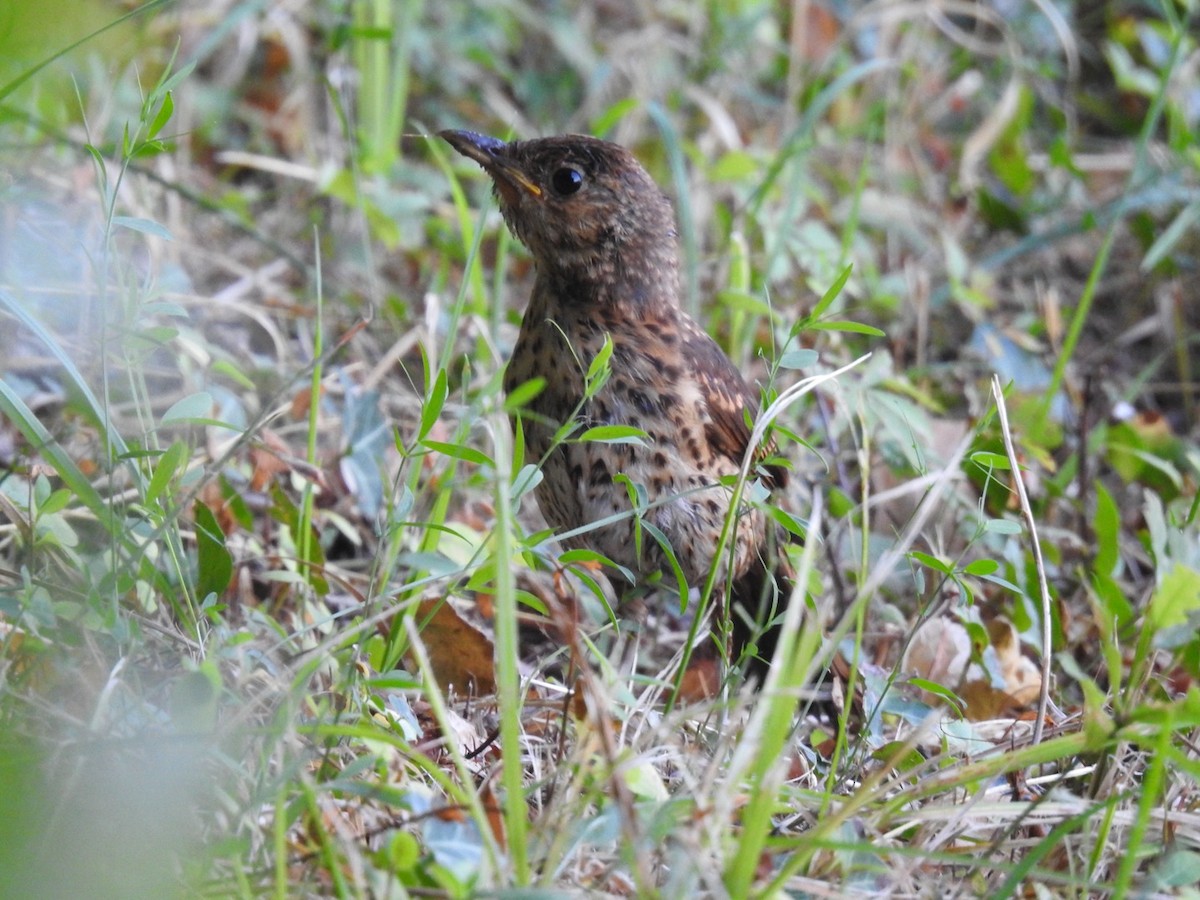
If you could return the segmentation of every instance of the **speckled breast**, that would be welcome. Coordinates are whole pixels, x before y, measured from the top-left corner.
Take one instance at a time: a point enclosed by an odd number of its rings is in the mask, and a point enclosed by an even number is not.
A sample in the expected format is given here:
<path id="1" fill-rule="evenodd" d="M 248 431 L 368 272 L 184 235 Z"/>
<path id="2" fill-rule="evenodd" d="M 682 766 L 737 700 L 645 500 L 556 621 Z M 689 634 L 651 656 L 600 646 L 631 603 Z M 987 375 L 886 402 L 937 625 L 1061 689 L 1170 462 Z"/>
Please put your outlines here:
<path id="1" fill-rule="evenodd" d="M 732 461 L 714 459 L 684 422 L 687 398 L 651 396 L 644 380 L 633 381 L 619 373 L 650 364 L 630 357 L 636 351 L 617 333 L 614 338 L 613 373 L 604 387 L 581 408 L 584 386 L 582 371 L 603 343 L 603 334 L 576 334 L 572 351 L 552 352 L 553 344 L 566 347 L 561 326 L 525 321 L 504 381 L 507 392 L 538 376 L 546 383 L 522 416 L 528 462 L 541 460 L 544 479 L 534 494 L 548 523 L 561 533 L 615 518 L 564 541 L 570 546 L 593 549 L 638 574 L 669 569 L 667 554 L 649 530 L 643 528 L 638 542 L 636 517 L 628 486 L 615 476 L 624 475 L 643 497 L 639 513 L 664 535 L 690 584 L 700 586 L 709 573 L 729 509 L 731 491 L 716 479 L 737 474 Z M 762 539 L 764 524 L 762 513 L 747 506 L 737 524 L 737 531 L 726 546 L 721 568 L 727 575 L 730 545 L 734 546 L 733 569 L 735 576 L 745 571 Z M 631 425 L 647 433 L 641 444 L 574 440 L 585 428 L 606 424 Z M 577 414 L 580 424 L 571 438 L 550 451 L 557 426 Z"/>

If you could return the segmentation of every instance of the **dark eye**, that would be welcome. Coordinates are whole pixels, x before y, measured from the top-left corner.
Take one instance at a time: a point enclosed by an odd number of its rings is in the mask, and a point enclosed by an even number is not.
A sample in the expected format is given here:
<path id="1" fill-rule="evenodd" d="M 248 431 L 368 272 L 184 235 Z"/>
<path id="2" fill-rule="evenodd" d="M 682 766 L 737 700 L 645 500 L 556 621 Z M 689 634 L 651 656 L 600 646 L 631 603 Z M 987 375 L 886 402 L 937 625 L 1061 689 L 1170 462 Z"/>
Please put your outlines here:
<path id="1" fill-rule="evenodd" d="M 551 185 L 556 193 L 563 196 L 574 194 L 583 186 L 584 176 L 578 169 L 568 166 L 564 166 L 557 169 L 551 177 Z"/>

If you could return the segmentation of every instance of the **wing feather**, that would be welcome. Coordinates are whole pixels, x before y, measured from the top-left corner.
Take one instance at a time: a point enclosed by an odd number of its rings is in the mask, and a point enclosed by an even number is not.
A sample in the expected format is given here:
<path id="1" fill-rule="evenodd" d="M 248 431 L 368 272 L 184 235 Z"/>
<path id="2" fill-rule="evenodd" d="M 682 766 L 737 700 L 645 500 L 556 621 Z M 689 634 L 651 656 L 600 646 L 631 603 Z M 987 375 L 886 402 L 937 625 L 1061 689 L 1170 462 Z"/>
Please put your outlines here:
<path id="1" fill-rule="evenodd" d="M 759 410 L 759 398 L 715 341 L 692 320 L 684 317 L 682 324 L 683 338 L 682 345 L 683 359 L 707 404 L 708 420 L 705 424 L 706 436 L 712 450 L 740 463 L 744 458 L 751 436 L 751 429 L 747 422 L 747 412 L 751 421 Z M 780 488 L 786 485 L 787 470 L 779 465 L 766 466 L 766 473 L 771 479 L 769 487 Z M 776 448 L 773 439 L 755 449 L 754 459 L 757 464 L 775 454 Z"/>

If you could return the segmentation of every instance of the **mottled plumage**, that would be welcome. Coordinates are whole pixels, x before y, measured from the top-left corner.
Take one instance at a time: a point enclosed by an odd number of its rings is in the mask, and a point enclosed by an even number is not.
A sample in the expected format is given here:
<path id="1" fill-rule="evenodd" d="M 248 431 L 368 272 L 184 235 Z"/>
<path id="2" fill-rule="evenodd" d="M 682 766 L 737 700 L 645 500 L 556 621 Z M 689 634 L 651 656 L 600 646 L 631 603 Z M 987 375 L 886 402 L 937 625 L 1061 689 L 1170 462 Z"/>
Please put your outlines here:
<path id="1" fill-rule="evenodd" d="M 691 585 L 698 586 L 707 578 L 730 505 L 730 490 L 717 479 L 736 475 L 749 448 L 748 418 L 758 410 L 758 396 L 720 348 L 679 306 L 679 262 L 674 216 L 669 200 L 629 152 L 617 145 L 579 134 L 507 143 L 471 132 L 447 131 L 440 133 L 456 150 L 479 163 L 492 178 L 502 214 L 512 233 L 530 250 L 536 266 L 536 282 L 504 380 L 507 392 L 538 376 L 546 385 L 521 414 L 530 459 L 546 455 L 558 426 L 575 414 L 583 426 L 629 424 L 646 432 L 645 444 L 563 443 L 547 456 L 536 498 L 549 524 L 568 531 L 630 509 L 627 488 L 612 479 L 620 472 L 644 488 L 652 508 L 644 516 L 665 534 Z M 728 549 L 718 563 L 722 582 L 731 584 L 733 600 L 755 617 L 774 599 L 768 572 L 781 570 L 767 558 L 768 524 L 762 512 L 747 506 L 740 515 L 731 570 Z M 665 569 L 665 554 L 648 536 L 637 553 L 631 518 L 584 534 L 573 543 L 594 549 L 637 573 Z M 612 341 L 611 376 L 600 391 L 584 405 L 584 373 L 609 336 Z M 770 488 L 783 487 L 787 470 L 772 465 L 760 473 Z M 739 652 L 752 632 L 735 617 L 735 651 Z M 764 655 L 774 641 L 759 642 Z"/>

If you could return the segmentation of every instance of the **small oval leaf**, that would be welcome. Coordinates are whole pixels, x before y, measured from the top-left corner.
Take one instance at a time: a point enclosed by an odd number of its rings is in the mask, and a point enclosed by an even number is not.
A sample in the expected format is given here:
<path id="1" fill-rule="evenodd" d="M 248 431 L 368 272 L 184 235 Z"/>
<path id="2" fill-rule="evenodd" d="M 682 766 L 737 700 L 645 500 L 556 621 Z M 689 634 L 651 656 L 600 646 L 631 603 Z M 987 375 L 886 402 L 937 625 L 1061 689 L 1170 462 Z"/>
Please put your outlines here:
<path id="1" fill-rule="evenodd" d="M 182 398 L 170 407 L 163 415 L 161 420 L 163 424 L 210 419 L 214 412 L 214 399 L 210 393 L 201 391 Z"/>

